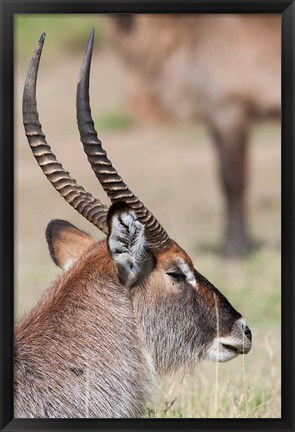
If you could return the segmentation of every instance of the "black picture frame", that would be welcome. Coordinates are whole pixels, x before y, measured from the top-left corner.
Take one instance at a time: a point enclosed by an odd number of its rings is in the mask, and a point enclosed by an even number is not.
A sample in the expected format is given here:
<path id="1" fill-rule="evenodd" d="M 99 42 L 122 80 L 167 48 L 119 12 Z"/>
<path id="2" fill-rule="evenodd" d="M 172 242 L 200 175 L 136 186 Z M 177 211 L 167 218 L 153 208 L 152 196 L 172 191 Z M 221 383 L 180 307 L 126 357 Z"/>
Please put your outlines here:
<path id="1" fill-rule="evenodd" d="M 1 156 L 1 258 L 0 262 L 1 294 L 0 310 L 1 328 L 0 352 L 1 364 L 0 384 L 1 390 L 1 410 L 0 427 L 1 431 L 50 431 L 98 430 L 103 431 L 158 431 L 162 430 L 203 431 L 239 430 L 248 431 L 295 431 L 294 418 L 294 352 L 294 252 L 294 196 L 295 188 L 294 137 L 295 89 L 294 82 L 295 52 L 295 6 L 292 0 L 249 0 L 245 1 L 229 0 L 225 1 L 215 0 L 168 0 L 146 1 L 138 0 L 120 1 L 116 0 L 100 1 L 65 0 L 61 1 L 43 0 L 26 1 L 0 0 L 1 22 L 1 108 Z M 13 118 L 13 18 L 15 13 L 110 13 L 114 12 L 131 13 L 280 13 L 282 17 L 282 186 L 282 307 L 282 417 L 278 419 L 135 419 L 86 420 L 74 419 L 13 419 L 13 323 L 14 305 L 13 292 L 14 272 L 13 259 L 14 231 L 14 173 L 13 166 L 14 156 L 13 143 L 14 139 Z"/>

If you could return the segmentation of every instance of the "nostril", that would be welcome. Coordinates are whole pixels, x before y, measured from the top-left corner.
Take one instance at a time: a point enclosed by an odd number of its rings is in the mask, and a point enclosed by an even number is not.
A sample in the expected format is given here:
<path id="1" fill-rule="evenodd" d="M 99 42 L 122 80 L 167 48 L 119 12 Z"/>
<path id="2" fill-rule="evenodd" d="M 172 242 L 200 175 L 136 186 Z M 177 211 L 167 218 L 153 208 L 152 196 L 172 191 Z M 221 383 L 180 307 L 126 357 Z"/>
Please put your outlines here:
<path id="1" fill-rule="evenodd" d="M 251 341 L 252 339 L 252 333 L 249 327 L 247 326 L 244 327 L 244 332 L 247 338 Z"/>

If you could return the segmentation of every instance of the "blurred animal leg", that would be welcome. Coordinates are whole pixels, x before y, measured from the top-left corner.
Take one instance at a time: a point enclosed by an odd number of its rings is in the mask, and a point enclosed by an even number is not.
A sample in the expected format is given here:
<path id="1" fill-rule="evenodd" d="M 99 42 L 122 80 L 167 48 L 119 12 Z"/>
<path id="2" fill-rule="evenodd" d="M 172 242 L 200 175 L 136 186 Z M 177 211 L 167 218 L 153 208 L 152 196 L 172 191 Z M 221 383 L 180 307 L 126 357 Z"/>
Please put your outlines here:
<path id="1" fill-rule="evenodd" d="M 246 215 L 246 198 L 247 176 L 247 159 L 248 136 L 249 122 L 246 114 L 242 107 L 235 104 L 231 104 L 226 106 L 221 110 L 215 113 L 212 126 L 212 131 L 218 154 L 218 160 L 222 189 L 224 193 L 226 213 L 226 223 L 223 251 L 226 255 L 235 256 L 241 256 L 248 252 L 250 244 L 248 233 Z"/>

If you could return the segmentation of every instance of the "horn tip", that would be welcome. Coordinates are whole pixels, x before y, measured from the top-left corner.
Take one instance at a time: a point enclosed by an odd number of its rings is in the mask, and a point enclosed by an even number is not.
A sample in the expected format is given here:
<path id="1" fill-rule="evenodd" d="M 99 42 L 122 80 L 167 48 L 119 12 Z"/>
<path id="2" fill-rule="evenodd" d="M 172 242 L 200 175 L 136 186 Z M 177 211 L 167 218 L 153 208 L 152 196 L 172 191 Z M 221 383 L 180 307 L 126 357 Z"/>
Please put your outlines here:
<path id="1" fill-rule="evenodd" d="M 40 37 L 39 42 L 40 45 L 43 45 L 45 40 L 46 34 L 47 33 L 43 32 Z"/>
<path id="2" fill-rule="evenodd" d="M 89 40 L 88 43 L 92 45 L 93 45 L 94 37 L 94 32 L 95 32 L 94 28 L 92 28 L 89 36 Z"/>

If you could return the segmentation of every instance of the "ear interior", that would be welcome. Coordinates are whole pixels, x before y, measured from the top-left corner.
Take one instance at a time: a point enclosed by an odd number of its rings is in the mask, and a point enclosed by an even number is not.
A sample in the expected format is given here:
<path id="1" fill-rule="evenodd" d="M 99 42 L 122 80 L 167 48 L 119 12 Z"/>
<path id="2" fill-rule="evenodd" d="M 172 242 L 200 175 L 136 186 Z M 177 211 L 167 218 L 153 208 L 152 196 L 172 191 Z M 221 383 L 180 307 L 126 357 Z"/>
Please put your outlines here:
<path id="1" fill-rule="evenodd" d="M 64 270 L 69 269 L 89 248 L 95 241 L 87 234 L 66 221 L 60 220 L 52 220 L 48 225 L 46 232 L 46 238 L 48 243 L 50 254 L 53 260 L 58 266 Z"/>
<path id="2" fill-rule="evenodd" d="M 145 226 L 138 220 L 134 211 L 130 209 L 127 205 L 117 202 L 110 207 L 108 214 L 109 235 L 107 240 L 110 253 L 118 269 L 120 279 L 123 284 L 131 287 L 139 284 L 151 272 L 154 267 L 154 259 L 148 247 L 145 232 Z"/>

